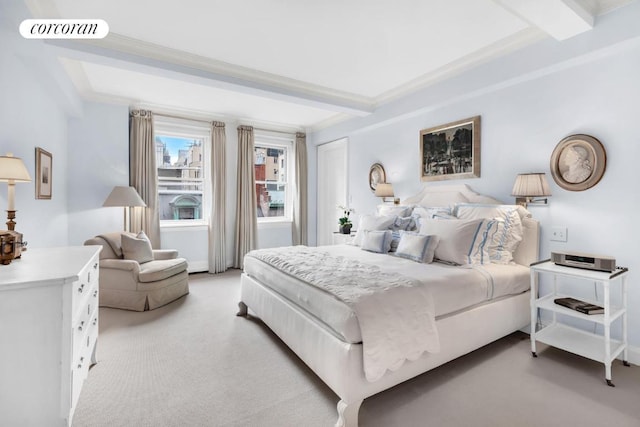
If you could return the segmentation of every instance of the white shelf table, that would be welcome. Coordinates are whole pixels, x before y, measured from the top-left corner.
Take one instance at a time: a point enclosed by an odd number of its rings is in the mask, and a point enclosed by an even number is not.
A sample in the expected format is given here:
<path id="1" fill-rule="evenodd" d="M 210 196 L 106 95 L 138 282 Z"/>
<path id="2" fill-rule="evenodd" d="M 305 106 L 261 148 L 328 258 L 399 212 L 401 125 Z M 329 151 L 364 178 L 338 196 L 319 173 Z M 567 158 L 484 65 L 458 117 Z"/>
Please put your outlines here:
<path id="1" fill-rule="evenodd" d="M 556 265 L 547 259 L 530 266 L 531 282 L 531 349 L 533 357 L 537 357 L 536 342 L 540 342 L 605 364 L 605 380 L 609 386 L 614 386 L 611 376 L 611 363 L 622 354 L 624 366 L 629 366 L 628 360 L 627 323 L 627 284 L 628 268 L 619 268 L 612 273 Z M 555 304 L 554 299 L 571 296 L 558 292 L 558 278 L 570 278 L 587 280 L 601 285 L 603 290 L 603 302 L 585 300 L 580 295 L 579 300 L 603 306 L 605 313 L 589 315 Z M 603 335 L 588 332 L 562 323 L 558 318 L 557 314 L 589 321 L 603 326 Z M 539 296 L 539 277 L 541 273 L 553 276 L 553 285 L 550 293 Z M 552 322 L 537 331 L 539 310 L 546 310 L 552 312 Z M 611 339 L 611 325 L 619 319 L 622 323 L 622 336 L 620 340 Z M 619 284 L 620 299 L 619 306 L 611 305 L 611 284 Z"/>

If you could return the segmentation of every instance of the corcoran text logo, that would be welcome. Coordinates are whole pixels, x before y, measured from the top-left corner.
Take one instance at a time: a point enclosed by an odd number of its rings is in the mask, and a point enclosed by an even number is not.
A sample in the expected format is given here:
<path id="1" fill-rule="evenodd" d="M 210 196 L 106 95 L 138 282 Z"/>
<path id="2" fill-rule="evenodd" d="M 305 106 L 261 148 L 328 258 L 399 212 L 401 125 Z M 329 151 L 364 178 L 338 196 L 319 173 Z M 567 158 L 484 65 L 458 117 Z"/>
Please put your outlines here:
<path id="1" fill-rule="evenodd" d="M 19 29 L 20 33 L 24 38 L 35 39 L 100 39 L 105 37 L 109 32 L 109 27 L 106 21 L 99 19 L 28 19 L 21 22 Z"/>

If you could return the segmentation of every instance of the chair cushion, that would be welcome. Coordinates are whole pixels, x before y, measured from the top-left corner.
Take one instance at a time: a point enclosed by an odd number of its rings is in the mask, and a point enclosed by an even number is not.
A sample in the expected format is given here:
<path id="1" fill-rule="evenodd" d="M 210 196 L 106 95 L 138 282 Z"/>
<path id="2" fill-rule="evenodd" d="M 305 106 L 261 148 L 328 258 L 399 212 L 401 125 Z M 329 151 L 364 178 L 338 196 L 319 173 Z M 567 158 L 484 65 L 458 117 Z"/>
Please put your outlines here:
<path id="1" fill-rule="evenodd" d="M 134 260 L 141 264 L 149 262 L 154 260 L 153 250 L 150 241 L 144 232 L 140 231 L 135 237 L 123 233 L 121 237 L 122 251 L 125 259 Z"/>
<path id="2" fill-rule="evenodd" d="M 188 266 L 186 259 L 182 258 L 176 258 L 174 259 L 150 261 L 140 265 L 140 270 L 138 278 L 139 282 L 147 283 L 159 281 L 173 276 L 186 270 Z"/>

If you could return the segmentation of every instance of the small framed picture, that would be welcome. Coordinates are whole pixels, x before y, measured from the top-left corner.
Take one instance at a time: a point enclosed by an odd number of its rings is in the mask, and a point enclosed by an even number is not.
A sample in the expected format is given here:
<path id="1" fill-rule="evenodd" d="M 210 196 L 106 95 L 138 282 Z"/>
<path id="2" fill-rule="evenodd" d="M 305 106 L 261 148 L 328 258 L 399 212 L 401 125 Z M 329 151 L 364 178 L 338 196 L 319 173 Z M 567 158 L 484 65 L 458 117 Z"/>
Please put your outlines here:
<path id="1" fill-rule="evenodd" d="M 553 179 L 561 188 L 571 191 L 584 191 L 596 185 L 601 179 L 604 174 L 606 167 L 606 152 L 601 142 L 592 136 L 581 134 L 566 137 L 558 143 L 552 154 L 550 161 L 550 168 Z"/>
<path id="2" fill-rule="evenodd" d="M 51 199 L 52 195 L 52 154 L 42 148 L 36 147 L 36 199 Z"/>
<path id="3" fill-rule="evenodd" d="M 436 181 L 458 179 L 476 178 L 480 177 L 480 115 L 470 118 L 426 129 L 421 130 L 420 134 L 421 170 L 421 181 Z"/>

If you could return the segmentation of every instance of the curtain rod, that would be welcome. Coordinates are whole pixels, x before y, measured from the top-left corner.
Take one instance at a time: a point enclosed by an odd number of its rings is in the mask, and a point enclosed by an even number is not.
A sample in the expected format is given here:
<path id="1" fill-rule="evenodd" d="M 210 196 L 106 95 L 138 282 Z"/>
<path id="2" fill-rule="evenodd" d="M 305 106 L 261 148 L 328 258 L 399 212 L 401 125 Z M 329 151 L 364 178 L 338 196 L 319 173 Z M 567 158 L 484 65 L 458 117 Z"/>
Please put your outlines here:
<path id="1" fill-rule="evenodd" d="M 210 124 L 214 121 L 213 120 L 207 121 L 208 120 L 197 119 L 181 116 L 161 113 L 157 113 L 153 112 L 153 116 L 158 116 L 170 118 L 192 121 Z"/>
<path id="2" fill-rule="evenodd" d="M 196 119 L 183 116 L 153 112 L 153 115 L 170 118 L 199 122 L 203 123 L 212 124 L 213 120 L 208 121 L 200 119 Z M 254 130 L 266 132 L 277 133 L 287 135 L 295 135 L 298 131 L 282 131 L 253 127 Z"/>

